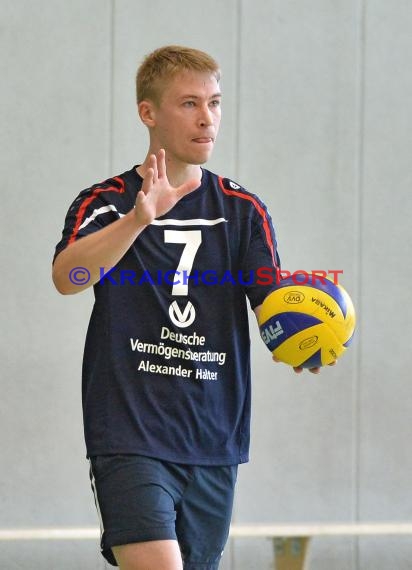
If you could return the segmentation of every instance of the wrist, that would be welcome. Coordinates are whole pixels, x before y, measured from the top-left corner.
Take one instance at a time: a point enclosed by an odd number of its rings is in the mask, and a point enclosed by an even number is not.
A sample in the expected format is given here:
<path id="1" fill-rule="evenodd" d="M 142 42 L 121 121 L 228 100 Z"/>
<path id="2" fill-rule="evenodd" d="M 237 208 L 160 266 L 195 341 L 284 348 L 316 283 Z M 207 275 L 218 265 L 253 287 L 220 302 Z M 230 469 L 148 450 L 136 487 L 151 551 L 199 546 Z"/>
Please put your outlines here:
<path id="1" fill-rule="evenodd" d="M 131 225 L 135 231 L 139 233 L 145 229 L 150 222 L 147 222 L 147 220 L 142 220 L 137 211 L 136 212 L 136 207 L 135 207 L 127 213 L 124 217 L 127 218 L 128 221 Z"/>

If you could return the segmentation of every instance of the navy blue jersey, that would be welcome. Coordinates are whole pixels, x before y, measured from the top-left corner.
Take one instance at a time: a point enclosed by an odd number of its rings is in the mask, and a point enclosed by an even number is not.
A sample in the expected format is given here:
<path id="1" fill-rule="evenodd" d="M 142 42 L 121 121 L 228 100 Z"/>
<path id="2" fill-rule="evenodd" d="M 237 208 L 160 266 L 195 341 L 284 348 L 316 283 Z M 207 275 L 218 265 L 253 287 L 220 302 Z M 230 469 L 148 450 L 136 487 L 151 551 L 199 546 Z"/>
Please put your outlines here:
<path id="1" fill-rule="evenodd" d="M 101 272 L 101 280 L 94 286 L 95 300 L 85 344 L 82 389 L 85 437 L 88 456 L 119 453 L 140 454 L 178 463 L 206 465 L 226 465 L 248 461 L 251 395 L 250 376 L 250 345 L 247 309 L 247 298 L 254 309 L 274 287 L 271 283 L 259 284 L 256 272 L 262 267 L 275 268 L 278 264 L 275 236 L 270 218 L 264 205 L 258 198 L 233 182 L 203 169 L 200 187 L 179 201 L 166 215 L 155 220 L 144 230 L 114 268 Z M 68 211 L 62 238 L 56 249 L 56 255 L 69 244 L 113 222 L 133 208 L 142 180 L 134 169 L 81 192 Z"/>

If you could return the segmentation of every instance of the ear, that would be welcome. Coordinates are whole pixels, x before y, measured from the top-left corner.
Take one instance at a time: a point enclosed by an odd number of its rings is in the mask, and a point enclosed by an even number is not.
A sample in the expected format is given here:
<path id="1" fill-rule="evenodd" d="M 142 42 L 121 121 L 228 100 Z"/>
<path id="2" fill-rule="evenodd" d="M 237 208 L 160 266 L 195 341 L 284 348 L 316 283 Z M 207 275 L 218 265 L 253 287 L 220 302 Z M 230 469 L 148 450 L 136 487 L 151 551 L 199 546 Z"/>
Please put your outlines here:
<path id="1" fill-rule="evenodd" d="M 138 111 L 141 121 L 148 127 L 155 127 L 155 107 L 153 102 L 148 100 L 142 100 L 138 105 Z"/>

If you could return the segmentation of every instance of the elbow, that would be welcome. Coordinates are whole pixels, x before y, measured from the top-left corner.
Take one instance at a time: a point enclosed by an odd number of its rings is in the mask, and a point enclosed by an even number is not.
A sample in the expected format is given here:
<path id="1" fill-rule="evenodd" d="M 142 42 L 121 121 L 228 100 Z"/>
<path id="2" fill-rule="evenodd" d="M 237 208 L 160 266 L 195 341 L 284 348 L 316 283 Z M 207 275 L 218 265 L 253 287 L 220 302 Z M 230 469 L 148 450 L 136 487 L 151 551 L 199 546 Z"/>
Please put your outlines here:
<path id="1" fill-rule="evenodd" d="M 54 263 L 52 270 L 52 280 L 55 287 L 58 292 L 62 295 L 69 295 L 74 294 L 78 292 L 78 288 L 75 287 L 64 271 L 61 270 L 58 263 Z"/>
<path id="2" fill-rule="evenodd" d="M 59 293 L 63 295 L 68 295 L 73 293 L 73 292 L 66 282 L 60 278 L 54 270 L 53 269 L 52 276 L 53 283 L 58 293 Z"/>
<path id="3" fill-rule="evenodd" d="M 75 291 L 73 291 L 66 287 L 55 283 L 55 287 L 59 294 L 60 293 L 62 295 L 70 295 L 75 293 Z"/>
<path id="4" fill-rule="evenodd" d="M 52 279 L 55 287 L 58 292 L 63 295 L 71 295 L 79 293 L 88 288 L 94 284 L 93 278 L 88 268 L 87 267 L 77 266 L 78 260 L 73 258 L 72 254 L 68 254 L 68 249 L 70 249 L 74 246 L 69 246 L 71 247 L 63 251 L 55 258 L 52 268 Z"/>

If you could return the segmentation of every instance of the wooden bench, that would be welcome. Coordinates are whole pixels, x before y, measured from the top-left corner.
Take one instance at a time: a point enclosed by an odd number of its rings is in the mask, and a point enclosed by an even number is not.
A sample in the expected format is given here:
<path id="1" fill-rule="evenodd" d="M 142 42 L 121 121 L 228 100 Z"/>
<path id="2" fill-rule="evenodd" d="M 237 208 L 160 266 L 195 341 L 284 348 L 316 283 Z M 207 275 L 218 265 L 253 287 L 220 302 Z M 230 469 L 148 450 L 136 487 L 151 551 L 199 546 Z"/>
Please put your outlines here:
<path id="1" fill-rule="evenodd" d="M 307 570 L 308 548 L 311 539 L 315 537 L 328 536 L 412 535 L 412 523 L 356 523 L 313 523 L 291 524 L 232 524 L 230 531 L 230 539 L 245 538 L 267 538 L 273 541 L 275 557 L 274 570 Z M 43 540 L 75 540 L 100 539 L 100 529 L 93 527 L 79 527 L 77 528 L 48 528 L 0 529 L 0 541 Z"/>
<path id="2" fill-rule="evenodd" d="M 230 535 L 233 538 L 267 538 L 273 540 L 275 559 L 274 566 L 275 570 L 308 570 L 308 549 L 311 538 L 321 536 L 349 536 L 382 535 L 412 535 L 412 523 L 357 523 L 313 523 L 291 524 L 232 524 Z"/>

